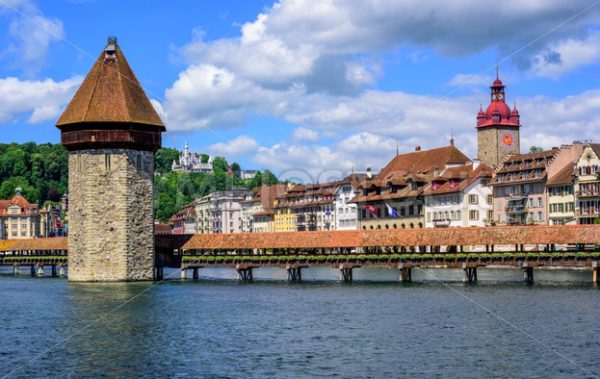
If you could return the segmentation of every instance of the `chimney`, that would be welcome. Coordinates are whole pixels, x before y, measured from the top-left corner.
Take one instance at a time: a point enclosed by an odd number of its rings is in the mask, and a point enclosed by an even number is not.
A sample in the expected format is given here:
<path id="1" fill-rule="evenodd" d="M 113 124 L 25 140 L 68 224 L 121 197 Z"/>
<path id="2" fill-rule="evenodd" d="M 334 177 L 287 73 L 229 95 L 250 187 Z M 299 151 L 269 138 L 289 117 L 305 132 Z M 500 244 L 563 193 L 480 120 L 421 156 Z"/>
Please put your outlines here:
<path id="1" fill-rule="evenodd" d="M 419 145 L 415 146 L 415 150 L 416 152 L 420 152 L 421 151 L 421 147 L 422 146 Z"/>
<path id="2" fill-rule="evenodd" d="M 480 159 L 477 158 L 472 161 L 473 168 L 474 170 L 478 168 L 481 162 Z"/>
<path id="3" fill-rule="evenodd" d="M 371 167 L 367 167 L 366 172 L 367 177 L 368 179 L 372 179 L 372 174 Z"/>

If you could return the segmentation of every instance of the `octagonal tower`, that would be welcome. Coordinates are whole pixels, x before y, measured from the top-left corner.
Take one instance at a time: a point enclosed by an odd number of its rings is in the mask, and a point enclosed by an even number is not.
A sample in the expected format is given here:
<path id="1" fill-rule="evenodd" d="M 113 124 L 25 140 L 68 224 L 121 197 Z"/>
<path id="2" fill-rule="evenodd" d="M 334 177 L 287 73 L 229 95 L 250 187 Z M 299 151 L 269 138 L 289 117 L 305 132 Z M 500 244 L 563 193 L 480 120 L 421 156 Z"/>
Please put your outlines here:
<path id="1" fill-rule="evenodd" d="M 166 129 L 144 92 L 117 43 L 116 38 L 109 38 L 107 45 L 56 124 L 61 131 L 61 142 L 69 151 L 69 251 L 68 260 L 70 281 L 119 281 L 152 280 L 154 264 L 154 213 L 153 200 L 154 152 L 161 147 L 161 135 Z"/>

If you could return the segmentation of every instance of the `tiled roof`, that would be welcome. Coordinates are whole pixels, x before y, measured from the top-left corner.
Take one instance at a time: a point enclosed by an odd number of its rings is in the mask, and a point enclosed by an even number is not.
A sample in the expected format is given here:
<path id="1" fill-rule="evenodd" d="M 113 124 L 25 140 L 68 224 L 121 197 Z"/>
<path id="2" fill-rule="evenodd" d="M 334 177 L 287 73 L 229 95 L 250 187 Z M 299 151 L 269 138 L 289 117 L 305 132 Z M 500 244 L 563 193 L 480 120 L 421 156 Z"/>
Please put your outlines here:
<path id="1" fill-rule="evenodd" d="M 552 177 L 548 179 L 547 184 L 548 185 L 571 184 L 573 181 L 574 167 L 574 163 L 569 163 L 557 173 Z"/>
<path id="2" fill-rule="evenodd" d="M 600 156 L 600 144 L 590 144 L 590 146 L 596 154 L 599 158 Z"/>
<path id="3" fill-rule="evenodd" d="M 103 51 L 81 85 L 73 98 L 57 122 L 57 126 L 80 123 L 117 122 L 143 124 L 157 126 L 164 130 L 164 125 L 145 93 L 120 48 L 116 44 L 116 59 L 105 59 L 105 52 Z"/>
<path id="4" fill-rule="evenodd" d="M 37 209 L 37 205 L 29 203 L 27 199 L 21 195 L 17 194 L 10 200 L 0 200 L 0 215 L 6 215 L 9 207 L 14 204 L 18 206 L 23 209 L 23 214 L 29 214 Z"/>
<path id="5" fill-rule="evenodd" d="M 391 179 L 396 174 L 426 174 L 430 172 L 435 168 L 442 170 L 448 163 L 466 163 L 470 159 L 457 148 L 453 146 L 444 147 L 427 150 L 413 152 L 396 156 L 379 174 L 377 177 L 383 180 Z"/>
<path id="6" fill-rule="evenodd" d="M 492 178 L 493 174 L 493 168 L 490 166 L 481 162 L 475 170 L 471 164 L 463 167 L 452 167 L 441 174 L 438 178 L 434 178 L 431 184 L 426 187 L 424 193 L 426 195 L 434 195 L 461 192 L 474 182 L 479 178 Z"/>
<path id="7" fill-rule="evenodd" d="M 541 181 L 545 180 L 547 176 L 546 168 L 549 164 L 559 152 L 559 149 L 544 150 L 545 151 L 522 154 L 514 154 L 506 156 L 503 160 L 501 164 L 497 169 L 493 184 L 506 184 L 522 182 Z"/>
<path id="8" fill-rule="evenodd" d="M 48 250 L 61 250 L 66 251 L 68 248 L 68 237 L 56 237 L 54 238 L 44 238 L 26 239 L 22 239 L 0 240 L 0 251 L 19 251 Z"/>
<path id="9" fill-rule="evenodd" d="M 288 232 L 254 233 L 220 234 L 197 234 L 192 236 L 190 240 L 183 245 L 183 250 L 222 249 L 283 248 L 322 248 L 345 247 L 402 246 L 472 245 L 523 244 L 542 244 L 595 243 L 600 240 L 600 228 L 592 225 L 575 225 L 571 226 L 512 226 L 490 227 L 448 228 L 370 230 L 342 231 Z"/>

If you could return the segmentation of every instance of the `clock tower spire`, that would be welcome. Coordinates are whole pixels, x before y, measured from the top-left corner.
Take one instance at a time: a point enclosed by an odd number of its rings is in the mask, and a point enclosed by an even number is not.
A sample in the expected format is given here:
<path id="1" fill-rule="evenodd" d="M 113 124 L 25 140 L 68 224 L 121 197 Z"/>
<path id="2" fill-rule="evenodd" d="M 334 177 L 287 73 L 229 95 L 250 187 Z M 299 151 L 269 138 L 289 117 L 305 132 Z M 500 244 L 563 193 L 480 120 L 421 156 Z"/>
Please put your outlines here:
<path id="1" fill-rule="evenodd" d="M 497 66 L 496 71 L 497 75 L 490 88 L 490 103 L 484 112 L 481 106 L 477 116 L 478 157 L 481 161 L 494 167 L 498 165 L 504 157 L 509 154 L 520 154 L 520 140 L 519 131 L 521 126 L 520 121 L 520 116 L 515 106 L 513 110 L 506 104 L 505 91 L 505 86 L 500 79 Z"/>

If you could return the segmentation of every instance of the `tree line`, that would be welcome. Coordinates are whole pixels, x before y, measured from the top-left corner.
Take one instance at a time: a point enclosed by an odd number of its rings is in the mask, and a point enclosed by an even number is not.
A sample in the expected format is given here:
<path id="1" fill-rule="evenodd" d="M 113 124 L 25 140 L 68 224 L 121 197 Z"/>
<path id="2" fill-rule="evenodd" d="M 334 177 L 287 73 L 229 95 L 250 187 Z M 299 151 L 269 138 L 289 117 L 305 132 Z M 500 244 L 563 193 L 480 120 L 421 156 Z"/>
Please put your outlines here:
<path id="1" fill-rule="evenodd" d="M 17 188 L 21 188 L 22 194 L 31 202 L 41 206 L 49 202 L 58 202 L 68 190 L 68 152 L 61 144 L 37 144 L 32 142 L 23 144 L 0 144 L 0 199 L 9 199 L 13 197 Z M 230 165 L 225 157 L 215 157 L 213 161 L 213 173 L 192 173 L 172 172 L 171 163 L 179 157 L 178 149 L 164 148 L 157 151 L 155 155 L 155 211 L 157 220 L 164 221 L 195 199 L 215 191 L 241 187 L 251 189 L 263 184 L 275 184 L 279 181 L 270 171 L 259 172 L 254 179 L 241 179 L 241 167 L 235 162 Z"/>

